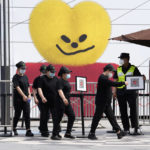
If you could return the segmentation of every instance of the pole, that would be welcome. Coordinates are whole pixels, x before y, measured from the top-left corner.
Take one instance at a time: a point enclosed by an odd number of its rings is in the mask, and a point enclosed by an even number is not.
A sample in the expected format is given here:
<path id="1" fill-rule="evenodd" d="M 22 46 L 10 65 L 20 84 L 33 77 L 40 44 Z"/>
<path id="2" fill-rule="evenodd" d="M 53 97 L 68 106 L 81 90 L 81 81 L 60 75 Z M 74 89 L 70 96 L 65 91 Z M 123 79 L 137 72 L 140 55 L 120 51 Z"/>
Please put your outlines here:
<path id="1" fill-rule="evenodd" d="M 80 96 L 81 102 L 81 112 L 82 126 L 82 135 L 84 136 L 85 135 L 85 131 L 84 120 L 84 109 L 83 98 L 83 94 L 81 92 L 81 98 Z"/>
<path id="2" fill-rule="evenodd" d="M 85 131 L 84 118 L 84 96 L 82 92 L 80 94 L 81 110 L 81 115 L 82 129 L 82 135 L 81 136 L 77 136 L 77 138 L 87 138 L 87 136 L 85 136 Z"/>
<path id="3" fill-rule="evenodd" d="M 0 0 L 1 7 L 0 16 L 1 21 L 0 28 L 1 32 L 0 45 L 0 75 L 0 80 L 10 80 L 10 30 L 9 32 L 10 28 L 9 13 L 9 0 Z M 7 135 L 7 129 L 6 125 L 9 125 L 10 123 L 10 100 L 8 96 L 7 97 L 7 93 L 10 93 L 10 83 L 8 83 L 2 82 L 0 86 L 1 86 L 1 94 L 3 94 L 6 96 L 1 97 L 1 125 L 5 125 L 4 130 L 4 134 Z"/>

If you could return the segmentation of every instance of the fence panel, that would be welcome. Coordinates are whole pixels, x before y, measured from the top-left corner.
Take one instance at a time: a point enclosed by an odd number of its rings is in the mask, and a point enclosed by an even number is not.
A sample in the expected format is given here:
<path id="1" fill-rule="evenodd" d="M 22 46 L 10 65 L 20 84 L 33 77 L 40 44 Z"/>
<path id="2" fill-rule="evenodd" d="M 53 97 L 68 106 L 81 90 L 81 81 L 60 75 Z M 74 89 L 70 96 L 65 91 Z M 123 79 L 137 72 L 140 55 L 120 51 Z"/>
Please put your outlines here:
<path id="1" fill-rule="evenodd" d="M 150 89 L 150 82 L 149 80 L 145 82 L 145 90 L 141 90 L 137 93 L 139 93 L 138 100 L 138 105 L 139 119 L 141 124 L 144 125 L 150 125 Z M 90 119 L 93 117 L 95 109 L 95 96 L 84 96 L 84 115 L 86 119 Z M 71 103 L 75 113 L 77 119 L 80 119 L 81 115 L 80 106 L 80 98 L 76 97 L 71 97 Z M 96 82 L 88 82 L 87 85 L 87 92 L 83 92 L 83 94 L 96 94 L 97 84 Z M 33 100 L 31 103 L 31 118 L 39 118 L 39 112 L 38 108 L 34 102 Z M 116 99 L 114 102 L 114 105 L 112 102 L 112 108 L 113 106 L 115 116 L 118 118 L 120 118 L 120 114 L 118 102 Z M 75 94 L 79 94 L 79 92 L 77 92 L 75 87 L 75 83 L 71 83 L 72 88 L 72 92 L 71 93 Z M 128 112 L 130 111 L 128 108 Z M 104 116 L 105 118 L 105 115 Z"/>

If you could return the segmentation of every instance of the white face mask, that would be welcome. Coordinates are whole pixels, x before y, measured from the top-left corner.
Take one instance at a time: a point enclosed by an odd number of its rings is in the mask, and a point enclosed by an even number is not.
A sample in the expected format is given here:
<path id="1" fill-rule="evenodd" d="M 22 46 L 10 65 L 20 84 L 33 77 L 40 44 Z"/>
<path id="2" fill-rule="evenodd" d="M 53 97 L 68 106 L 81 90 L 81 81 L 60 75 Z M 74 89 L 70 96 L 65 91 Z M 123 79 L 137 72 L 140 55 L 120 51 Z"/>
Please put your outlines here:
<path id="1" fill-rule="evenodd" d="M 108 78 L 112 78 L 113 77 L 113 73 L 109 73 L 108 76 Z"/>
<path id="2" fill-rule="evenodd" d="M 55 78 L 55 73 L 52 73 L 50 72 L 49 76 L 53 78 L 54 76 Z"/>
<path id="3" fill-rule="evenodd" d="M 20 71 L 20 74 L 25 74 L 26 70 L 24 69 L 20 69 L 19 73 Z"/>
<path id="4" fill-rule="evenodd" d="M 124 60 L 122 59 L 120 59 L 119 64 L 122 65 L 124 64 Z"/>
<path id="5" fill-rule="evenodd" d="M 66 78 L 69 79 L 71 78 L 71 74 L 67 74 Z"/>

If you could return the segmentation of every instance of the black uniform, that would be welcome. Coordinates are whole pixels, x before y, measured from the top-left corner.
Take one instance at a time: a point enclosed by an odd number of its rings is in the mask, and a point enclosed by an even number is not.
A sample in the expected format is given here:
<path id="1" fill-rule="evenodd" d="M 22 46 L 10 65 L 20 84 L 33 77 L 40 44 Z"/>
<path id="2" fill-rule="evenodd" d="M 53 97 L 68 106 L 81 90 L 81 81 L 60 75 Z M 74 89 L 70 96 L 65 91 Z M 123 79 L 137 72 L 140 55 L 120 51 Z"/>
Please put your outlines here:
<path id="1" fill-rule="evenodd" d="M 29 95 L 28 91 L 29 85 L 28 79 L 26 75 L 21 76 L 17 74 L 15 76 L 14 74 L 13 81 L 14 89 L 13 94 L 14 92 L 13 98 L 15 113 L 13 123 L 13 128 L 15 129 L 17 126 L 17 124 L 20 118 L 21 114 L 22 110 L 23 111 L 23 115 L 25 120 L 26 129 L 30 129 L 30 104 L 28 102 L 24 102 L 22 97 L 18 92 L 16 88 L 17 87 L 19 86 L 26 96 L 28 97 Z"/>
<path id="2" fill-rule="evenodd" d="M 41 77 L 42 76 L 39 76 L 34 79 L 32 88 L 33 88 L 37 90 L 37 92 L 36 96 L 39 102 L 38 107 L 40 111 L 40 105 L 42 101 L 38 93 L 38 85 L 40 81 Z"/>
<path id="3" fill-rule="evenodd" d="M 58 93 L 57 96 L 57 105 L 58 119 L 58 123 L 59 125 L 61 121 L 64 114 L 65 113 L 67 115 L 68 119 L 67 129 L 66 133 L 69 133 L 70 134 L 72 130 L 73 124 L 75 120 L 75 116 L 74 112 L 70 103 L 70 95 L 71 87 L 68 81 L 61 78 L 60 78 L 57 83 L 57 91 L 60 90 L 62 90 L 65 96 L 69 103 L 70 104 L 66 106 L 63 101 L 59 95 Z"/>
<path id="4" fill-rule="evenodd" d="M 31 87 L 37 90 L 37 92 L 36 96 L 39 102 L 38 105 L 39 110 L 41 113 L 41 108 L 42 102 L 41 97 L 39 95 L 38 90 L 38 86 L 40 83 L 41 77 L 43 76 L 38 76 L 38 78 L 37 76 L 33 82 L 33 86 Z M 50 116 L 50 110 L 49 113 L 47 115 L 47 122 L 49 120 Z M 40 112 L 40 126 L 42 123 L 42 117 Z M 41 127 L 38 128 L 41 130 Z"/>
<path id="5" fill-rule="evenodd" d="M 127 109 L 127 103 L 129 104 L 130 110 L 131 124 L 132 128 L 138 128 L 138 120 L 136 104 L 137 92 L 134 90 L 126 90 L 125 86 L 124 88 L 121 89 L 117 89 L 117 97 L 119 104 L 121 114 L 121 118 L 123 126 L 125 131 L 129 131 L 130 127 L 129 119 Z M 122 65 L 122 70 L 125 75 L 131 66 L 131 64 L 129 64 L 127 68 L 123 66 Z M 141 74 L 138 69 L 137 66 L 134 71 L 133 76 L 140 76 Z M 117 71 L 114 75 L 114 79 L 118 79 Z"/>
<path id="6" fill-rule="evenodd" d="M 111 106 L 112 92 L 112 88 L 111 88 L 112 86 L 117 87 L 121 86 L 125 84 L 124 82 L 114 82 L 108 79 L 108 76 L 106 76 L 103 74 L 101 75 L 100 76 L 98 80 L 98 84 L 96 98 L 95 105 L 96 103 L 96 108 L 92 123 L 91 127 L 91 131 L 89 132 L 94 133 L 95 133 L 95 131 L 101 118 L 102 118 L 103 113 L 107 114 L 106 115 L 106 116 L 113 127 L 116 131 L 117 133 L 120 129 L 121 130 L 113 114 L 113 112 Z"/>
<path id="7" fill-rule="evenodd" d="M 48 125 L 47 127 L 48 122 L 47 115 L 49 114 L 49 110 L 50 111 L 52 115 L 53 125 L 53 134 L 57 134 L 54 132 L 56 132 L 56 128 L 55 128 L 56 126 L 55 125 L 57 117 L 56 110 L 55 105 L 56 107 L 56 99 L 57 93 L 56 88 L 56 84 L 58 80 L 57 77 L 51 78 L 47 77 L 47 75 L 43 75 L 45 76 L 42 76 L 38 85 L 38 88 L 41 88 L 43 92 L 44 97 L 48 100 L 47 101 L 46 103 L 41 103 L 41 113 L 40 128 L 42 133 L 44 133 L 48 132 Z"/>

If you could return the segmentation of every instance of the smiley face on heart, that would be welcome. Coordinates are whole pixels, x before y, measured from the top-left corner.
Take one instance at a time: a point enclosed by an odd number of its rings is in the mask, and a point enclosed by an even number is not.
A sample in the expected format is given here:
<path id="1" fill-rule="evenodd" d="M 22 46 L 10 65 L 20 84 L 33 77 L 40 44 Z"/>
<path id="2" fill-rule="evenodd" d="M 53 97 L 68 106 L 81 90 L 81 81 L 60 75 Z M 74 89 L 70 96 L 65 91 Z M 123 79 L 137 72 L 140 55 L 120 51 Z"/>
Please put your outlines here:
<path id="1" fill-rule="evenodd" d="M 103 7 L 98 4 L 94 2 L 82 2 L 78 4 L 72 8 L 64 2 L 60 0 L 44 0 L 36 6 L 31 13 L 29 25 L 31 36 L 34 44 L 41 55 L 49 62 L 55 64 L 59 64 L 77 66 L 85 65 L 95 63 L 98 58 L 103 54 L 108 43 L 108 38 L 109 40 L 111 30 L 110 19 L 107 13 Z"/>

